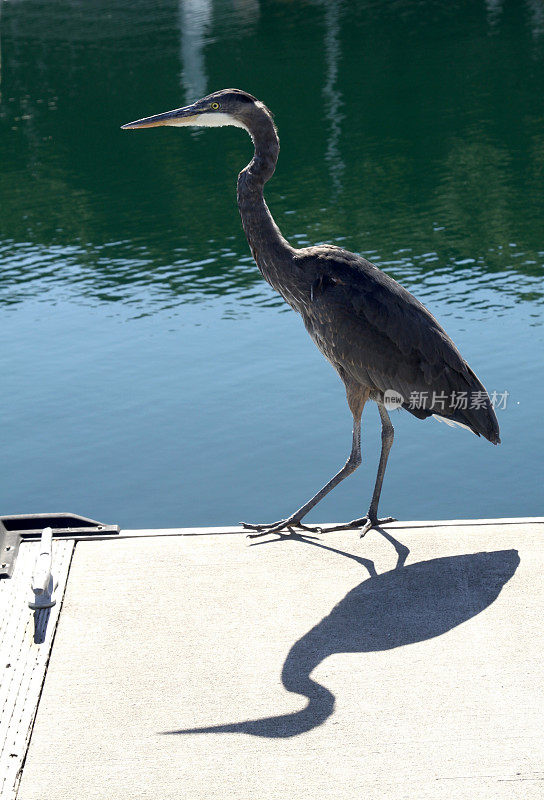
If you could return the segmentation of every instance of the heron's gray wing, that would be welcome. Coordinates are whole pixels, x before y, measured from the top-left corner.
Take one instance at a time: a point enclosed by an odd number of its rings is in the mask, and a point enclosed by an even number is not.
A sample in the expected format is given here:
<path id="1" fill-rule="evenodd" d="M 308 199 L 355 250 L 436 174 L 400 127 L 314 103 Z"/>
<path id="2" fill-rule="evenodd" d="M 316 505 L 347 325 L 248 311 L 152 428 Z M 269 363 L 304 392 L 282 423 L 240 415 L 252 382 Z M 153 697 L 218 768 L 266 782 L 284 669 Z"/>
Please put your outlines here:
<path id="1" fill-rule="evenodd" d="M 484 412 L 467 420 L 466 415 L 449 413 L 452 393 L 467 392 L 486 392 L 483 386 L 439 323 L 421 303 L 395 281 L 365 259 L 334 248 L 312 259 L 315 275 L 305 324 L 319 347 L 334 365 L 353 379 L 380 392 L 390 389 L 400 392 L 407 401 L 413 393 L 427 392 L 426 415 L 436 413 L 463 421 L 476 431 L 486 436 L 493 433 L 497 421 L 488 401 L 484 402 Z M 432 397 L 446 395 L 447 403 L 432 405 Z"/>

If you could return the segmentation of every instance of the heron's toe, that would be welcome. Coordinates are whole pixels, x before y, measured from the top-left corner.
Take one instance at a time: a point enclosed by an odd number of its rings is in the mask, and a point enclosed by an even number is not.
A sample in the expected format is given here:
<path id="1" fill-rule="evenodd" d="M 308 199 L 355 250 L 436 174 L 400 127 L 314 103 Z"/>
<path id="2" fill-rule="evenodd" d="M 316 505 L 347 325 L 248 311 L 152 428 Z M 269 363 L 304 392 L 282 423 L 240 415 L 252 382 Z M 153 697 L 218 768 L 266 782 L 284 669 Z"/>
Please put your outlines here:
<path id="1" fill-rule="evenodd" d="M 391 522 L 397 521 L 396 518 L 390 516 L 382 518 L 376 518 L 368 516 L 359 522 L 363 522 L 362 527 L 360 534 L 361 539 L 368 531 L 381 525 L 387 524 Z"/>
<path id="2" fill-rule="evenodd" d="M 266 532 L 270 530 L 286 523 L 286 520 L 280 520 L 273 523 L 267 523 L 257 524 L 247 523 L 243 521 L 239 523 L 244 529 L 253 530 L 260 532 Z"/>
<path id="3" fill-rule="evenodd" d="M 322 533 L 322 528 L 315 526 L 310 526 L 304 525 L 298 518 L 288 518 L 274 523 L 266 524 L 251 524 L 243 522 L 239 523 L 246 529 L 253 530 L 257 533 L 247 534 L 247 538 L 255 538 L 269 534 L 276 534 L 288 537 L 292 536 L 296 537 L 300 535 L 299 531 L 314 533 Z"/>

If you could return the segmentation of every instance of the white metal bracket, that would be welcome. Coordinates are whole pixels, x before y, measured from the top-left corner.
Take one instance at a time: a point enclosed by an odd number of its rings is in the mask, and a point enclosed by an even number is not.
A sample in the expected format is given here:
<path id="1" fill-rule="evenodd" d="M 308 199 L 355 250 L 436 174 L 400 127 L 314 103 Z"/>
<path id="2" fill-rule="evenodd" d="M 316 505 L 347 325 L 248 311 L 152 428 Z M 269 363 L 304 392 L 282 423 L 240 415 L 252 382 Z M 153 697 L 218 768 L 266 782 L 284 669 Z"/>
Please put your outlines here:
<path id="1" fill-rule="evenodd" d="M 43 529 L 40 541 L 40 546 L 32 577 L 31 588 L 31 596 L 28 604 L 31 609 L 39 609 L 50 608 L 56 604 L 55 591 L 59 582 L 55 580 L 52 571 L 53 566 L 52 539 L 52 527 L 47 527 Z"/>

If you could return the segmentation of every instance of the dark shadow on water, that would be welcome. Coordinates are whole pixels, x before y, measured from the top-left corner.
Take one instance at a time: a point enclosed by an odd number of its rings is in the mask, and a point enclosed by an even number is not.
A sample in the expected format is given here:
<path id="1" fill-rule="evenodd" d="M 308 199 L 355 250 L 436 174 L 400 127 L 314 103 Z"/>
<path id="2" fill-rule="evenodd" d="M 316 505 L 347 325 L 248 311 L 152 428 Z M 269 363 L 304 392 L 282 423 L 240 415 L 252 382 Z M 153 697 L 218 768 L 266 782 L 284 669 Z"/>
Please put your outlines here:
<path id="1" fill-rule="evenodd" d="M 387 650 L 427 640 L 445 633 L 480 613 L 496 600 L 502 588 L 514 574 L 519 563 L 519 556 L 516 550 L 485 552 L 439 558 L 403 566 L 409 549 L 382 530 L 382 534 L 394 544 L 398 557 L 397 568 L 378 575 L 372 561 L 305 539 L 305 543 L 331 550 L 360 562 L 369 570 L 370 577 L 355 587 L 316 625 L 291 647 L 282 670 L 282 682 L 286 690 L 307 698 L 307 706 L 298 712 L 252 720 L 166 732 L 170 734 L 207 733 L 243 733 L 260 737 L 283 738 L 295 736 L 322 724 L 333 713 L 335 698 L 330 691 L 310 678 L 312 671 L 328 656 L 338 653 L 361 653 Z"/>

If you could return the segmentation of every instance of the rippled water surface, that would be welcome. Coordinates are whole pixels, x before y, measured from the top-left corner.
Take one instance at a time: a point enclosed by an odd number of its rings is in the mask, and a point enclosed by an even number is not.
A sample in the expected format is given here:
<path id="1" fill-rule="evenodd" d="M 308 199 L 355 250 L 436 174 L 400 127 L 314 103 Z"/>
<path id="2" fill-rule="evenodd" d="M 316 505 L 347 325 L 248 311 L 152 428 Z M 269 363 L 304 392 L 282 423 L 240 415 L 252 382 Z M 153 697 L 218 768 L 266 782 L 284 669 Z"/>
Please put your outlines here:
<path id="1" fill-rule="evenodd" d="M 348 456 L 352 422 L 338 377 L 309 340 L 300 321 L 262 279 L 249 254 L 236 207 L 235 177 L 251 156 L 251 140 L 238 129 L 119 131 L 123 122 L 182 105 L 210 91 L 233 85 L 259 96 L 273 109 L 283 145 L 277 170 L 266 191 L 269 206 L 287 238 L 298 246 L 328 241 L 362 253 L 415 293 L 437 316 L 490 391 L 509 392 L 506 408 L 498 411 L 503 443 L 498 449 L 468 433 L 395 411 L 396 438 L 382 496 L 382 511 L 406 519 L 542 515 L 544 231 L 544 15 L 540 0 L 521 2 L 343 2 L 332 0 L 212 0 L 87 2 L 7 0 L 0 10 L 0 238 L 2 514 L 66 509 L 130 527 L 234 523 L 241 519 L 271 521 L 295 509 L 326 481 Z M 350 519 L 366 511 L 377 465 L 380 437 L 377 409 L 369 405 L 363 416 L 363 467 L 323 502 L 313 517 L 322 521 Z"/>

